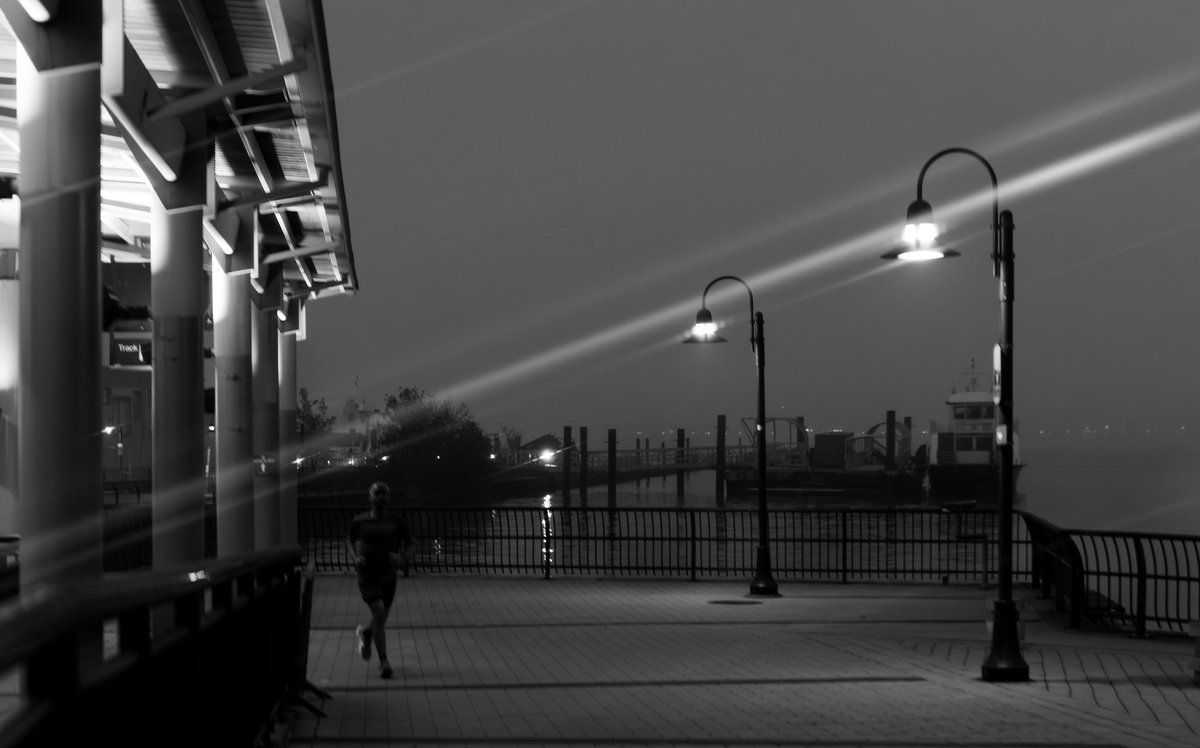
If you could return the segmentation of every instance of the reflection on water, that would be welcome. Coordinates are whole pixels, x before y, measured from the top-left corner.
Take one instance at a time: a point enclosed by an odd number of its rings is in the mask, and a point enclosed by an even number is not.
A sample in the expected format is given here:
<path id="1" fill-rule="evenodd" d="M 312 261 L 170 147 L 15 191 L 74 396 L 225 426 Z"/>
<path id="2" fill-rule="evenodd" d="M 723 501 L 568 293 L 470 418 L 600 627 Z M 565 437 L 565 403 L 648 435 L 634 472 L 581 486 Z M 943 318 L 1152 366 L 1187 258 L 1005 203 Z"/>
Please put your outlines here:
<path id="1" fill-rule="evenodd" d="M 1187 439 L 1159 442 L 1135 439 L 1116 441 L 1076 441 L 1065 443 L 1031 439 L 1022 446 L 1025 466 L 1019 478 L 1015 508 L 1030 512 L 1064 528 L 1200 535 L 1200 440 Z M 617 484 L 613 507 L 687 508 L 756 508 L 756 497 L 729 497 L 720 505 L 716 498 L 716 472 L 709 470 L 684 473 L 682 480 L 671 474 Z M 781 499 L 769 498 L 771 507 L 820 508 L 878 508 L 889 504 L 878 494 L 830 494 L 812 493 Z M 554 507 L 603 508 L 610 506 L 607 485 L 591 485 L 585 498 L 580 497 L 577 486 L 566 498 L 559 492 L 550 496 Z M 542 506 L 546 497 L 541 495 L 497 501 L 499 506 Z"/>
<path id="2" fill-rule="evenodd" d="M 553 530 L 552 495 L 548 494 L 543 497 L 542 504 L 544 511 L 541 516 L 542 538 L 542 545 L 541 554 L 543 566 L 548 572 L 553 563 L 553 556 L 554 550 L 552 546 L 553 537 L 552 536 Z"/>

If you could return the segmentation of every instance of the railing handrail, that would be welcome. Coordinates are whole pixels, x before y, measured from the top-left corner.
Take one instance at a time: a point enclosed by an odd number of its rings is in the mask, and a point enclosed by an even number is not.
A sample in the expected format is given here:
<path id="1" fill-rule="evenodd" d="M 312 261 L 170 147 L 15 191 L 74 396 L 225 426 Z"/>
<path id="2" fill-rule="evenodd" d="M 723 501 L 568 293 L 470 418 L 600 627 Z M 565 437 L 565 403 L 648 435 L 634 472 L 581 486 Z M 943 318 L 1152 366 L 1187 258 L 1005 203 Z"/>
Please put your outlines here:
<path id="1" fill-rule="evenodd" d="M 452 555 L 429 563 L 424 570 L 556 574 L 604 574 L 727 577 L 753 570 L 749 554 L 754 517 L 751 508 L 649 507 L 610 507 L 599 505 L 552 508 L 471 506 L 444 508 L 424 506 L 410 508 L 417 523 L 436 536 L 431 547 Z M 1043 597 L 1053 597 L 1060 612 L 1070 610 L 1070 625 L 1080 627 L 1084 617 L 1144 633 L 1152 627 L 1174 634 L 1200 615 L 1200 568 L 1189 559 L 1200 555 L 1200 537 L 1136 533 L 1067 531 L 1027 512 L 1018 512 L 1014 551 L 1019 551 L 1013 580 L 1041 585 Z M 979 508 L 944 511 L 940 508 L 775 508 L 769 509 L 779 579 L 832 581 L 965 579 L 987 575 L 997 564 L 996 510 Z M 322 524 L 339 525 L 349 510 L 346 506 L 308 506 L 301 507 L 302 538 L 320 537 Z M 321 549 L 323 568 L 346 568 L 338 542 Z M 1084 550 L 1097 541 L 1120 547 L 1094 550 L 1100 561 L 1087 562 Z M 455 549 L 472 548 L 470 561 L 454 560 Z M 539 543 L 553 556 L 533 557 Z"/>
<path id="2" fill-rule="evenodd" d="M 104 573 L 96 579 L 45 584 L 0 605 L 0 671 L 21 661 L 28 651 L 69 632 L 80 630 L 83 624 L 111 619 L 130 609 L 157 605 L 223 584 L 261 569 L 291 565 L 300 566 L 302 550 L 297 547 L 254 551 L 227 558 L 186 565 L 171 569 Z"/>
<path id="3" fill-rule="evenodd" d="M 251 552 L 167 570 L 140 571 L 38 585 L 0 606 L 0 671 L 23 670 L 24 677 L 14 703 L 4 711 L 0 748 L 39 745 L 72 745 L 91 741 L 127 745 L 150 745 L 161 741 L 163 725 L 190 724 L 189 729 L 172 737 L 172 742 L 185 746 L 255 744 L 272 725 L 272 714 L 300 686 L 295 648 L 308 645 L 300 639 L 301 550 L 294 547 Z M 192 726 L 196 713 L 210 717 Z"/>

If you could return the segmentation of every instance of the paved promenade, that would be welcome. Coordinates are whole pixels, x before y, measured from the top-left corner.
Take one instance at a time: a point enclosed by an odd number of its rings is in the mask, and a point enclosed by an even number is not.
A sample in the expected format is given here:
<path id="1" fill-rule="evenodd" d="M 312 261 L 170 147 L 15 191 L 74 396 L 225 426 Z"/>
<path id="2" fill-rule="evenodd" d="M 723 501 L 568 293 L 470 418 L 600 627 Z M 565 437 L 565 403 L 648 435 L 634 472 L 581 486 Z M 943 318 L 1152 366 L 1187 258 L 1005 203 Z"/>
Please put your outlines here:
<path id="1" fill-rule="evenodd" d="M 1069 630 L 1026 590 L 1030 607 L 1022 650 L 1031 671 L 1030 683 L 992 684 L 979 679 L 990 639 L 984 621 L 991 590 L 970 586 L 780 584 L 779 598 L 750 598 L 747 583 L 444 576 L 418 575 L 402 581 L 388 636 L 394 679 L 380 680 L 376 662 L 366 663 L 357 655 L 354 627 L 365 615 L 352 576 L 322 575 L 316 578 L 309 662 L 310 682 L 330 696 L 306 695 L 325 717 L 297 708 L 281 742 L 293 746 L 471 745 L 850 746 L 1200 746 L 1200 691 L 1187 668 L 1194 642 L 1184 637 L 1133 638 L 1112 632 Z"/>

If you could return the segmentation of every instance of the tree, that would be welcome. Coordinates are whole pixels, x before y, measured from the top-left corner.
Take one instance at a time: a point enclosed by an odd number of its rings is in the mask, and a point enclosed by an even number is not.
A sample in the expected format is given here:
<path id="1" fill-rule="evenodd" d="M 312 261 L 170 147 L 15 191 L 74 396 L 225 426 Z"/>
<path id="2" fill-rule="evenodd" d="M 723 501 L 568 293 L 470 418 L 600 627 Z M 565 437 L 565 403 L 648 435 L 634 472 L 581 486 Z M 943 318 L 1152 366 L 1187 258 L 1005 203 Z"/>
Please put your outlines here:
<path id="1" fill-rule="evenodd" d="M 519 452 L 522 444 L 522 433 L 515 428 L 507 425 L 502 425 L 499 432 L 500 438 L 500 450 L 515 453 Z"/>
<path id="2" fill-rule="evenodd" d="M 410 486 L 418 486 L 444 494 L 455 491 L 476 482 L 490 472 L 490 442 L 465 405 L 435 399 L 424 391 L 404 386 L 385 398 L 383 421 L 376 437 L 380 456 L 387 456 L 386 468 L 391 480 Z"/>
<path id="3" fill-rule="evenodd" d="M 311 400 L 307 388 L 300 388 L 298 392 L 297 415 L 297 427 L 301 435 L 310 435 L 328 432 L 335 421 L 335 417 L 328 414 L 328 407 L 324 399 Z"/>

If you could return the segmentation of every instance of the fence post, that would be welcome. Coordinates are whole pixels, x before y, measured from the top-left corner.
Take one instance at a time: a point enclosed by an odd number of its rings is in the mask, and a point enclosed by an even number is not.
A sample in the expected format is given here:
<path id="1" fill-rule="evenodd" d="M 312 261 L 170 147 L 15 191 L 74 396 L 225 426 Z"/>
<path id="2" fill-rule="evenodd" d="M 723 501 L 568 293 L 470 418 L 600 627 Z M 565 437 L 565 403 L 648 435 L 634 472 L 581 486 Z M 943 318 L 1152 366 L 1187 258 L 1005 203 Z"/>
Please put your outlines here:
<path id="1" fill-rule="evenodd" d="M 840 511 L 841 529 L 841 541 L 840 545 L 841 551 L 841 561 L 842 583 L 848 583 L 848 548 L 849 544 L 848 529 L 848 514 L 844 511 Z"/>
<path id="2" fill-rule="evenodd" d="M 1147 576 L 1145 554 L 1141 538 L 1135 537 L 1136 577 L 1137 581 L 1135 611 L 1135 635 L 1140 638 L 1146 637 Z"/>
<path id="3" fill-rule="evenodd" d="M 609 428 L 607 434 L 607 442 L 608 464 L 607 468 L 608 480 L 607 486 L 608 500 L 609 506 L 614 505 L 616 500 L 617 468 L 616 448 L 617 442 L 616 433 L 616 429 Z M 635 452 L 635 454 L 640 453 L 640 449 Z"/>
<path id="4" fill-rule="evenodd" d="M 579 487 L 579 496 L 581 505 L 585 505 L 587 499 L 588 477 L 589 466 L 588 461 L 588 444 L 587 437 L 588 433 L 586 425 L 579 428 L 579 460 L 580 464 Z"/>
<path id="5" fill-rule="evenodd" d="M 698 538 L 696 524 L 696 514 L 695 510 L 689 510 L 689 535 L 690 557 L 690 581 L 697 581 L 697 550 Z"/>

